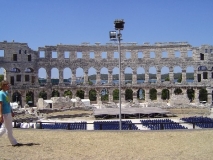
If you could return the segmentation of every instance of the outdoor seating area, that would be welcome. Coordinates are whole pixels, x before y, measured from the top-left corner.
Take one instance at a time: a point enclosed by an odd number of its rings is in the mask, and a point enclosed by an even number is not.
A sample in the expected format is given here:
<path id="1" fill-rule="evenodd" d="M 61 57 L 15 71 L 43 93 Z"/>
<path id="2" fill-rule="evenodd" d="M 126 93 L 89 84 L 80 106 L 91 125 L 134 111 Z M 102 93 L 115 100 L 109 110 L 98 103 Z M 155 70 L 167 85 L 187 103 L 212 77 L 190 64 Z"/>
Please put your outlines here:
<path id="1" fill-rule="evenodd" d="M 119 130 L 119 121 L 94 121 L 94 130 Z M 133 124 L 131 120 L 125 120 L 127 121 L 122 121 L 122 130 L 139 130 L 138 127 L 134 124 Z"/>
<path id="2" fill-rule="evenodd" d="M 189 117 L 181 118 L 181 120 L 185 122 L 192 123 L 192 124 L 197 126 L 201 128 L 213 128 L 213 119 L 208 117 L 199 117 L 193 116 L 195 117 Z"/>
<path id="3" fill-rule="evenodd" d="M 166 130 L 181 129 L 188 129 L 188 128 L 183 126 L 178 123 L 173 121 L 170 119 L 154 119 L 152 120 L 141 120 L 142 125 L 145 126 L 151 130 Z"/>
<path id="4" fill-rule="evenodd" d="M 87 130 L 87 122 L 76 122 L 74 123 L 41 123 L 41 124 L 40 128 L 43 129 L 59 129 L 74 130 Z"/>

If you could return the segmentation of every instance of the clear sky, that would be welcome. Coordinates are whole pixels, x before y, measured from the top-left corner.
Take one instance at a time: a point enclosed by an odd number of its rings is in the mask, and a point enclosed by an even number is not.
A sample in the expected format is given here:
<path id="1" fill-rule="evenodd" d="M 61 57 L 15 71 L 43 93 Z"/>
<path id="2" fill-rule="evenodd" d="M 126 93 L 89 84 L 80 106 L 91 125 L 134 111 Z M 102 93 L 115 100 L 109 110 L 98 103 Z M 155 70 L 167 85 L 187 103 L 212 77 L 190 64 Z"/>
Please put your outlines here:
<path id="1" fill-rule="evenodd" d="M 123 37 L 123 42 L 136 42 L 140 44 L 147 42 L 153 43 L 158 42 L 170 42 L 185 41 L 196 47 L 205 44 L 213 45 L 213 0 L 35 0 L 0 0 L 0 41 L 10 41 L 28 43 L 29 47 L 35 50 L 46 45 L 56 45 L 60 43 L 65 44 L 80 44 L 83 42 L 88 42 L 92 44 L 99 42 L 103 44 L 109 42 L 109 31 L 114 30 L 114 19 L 124 19 L 125 23 L 124 30 L 122 31 Z"/>

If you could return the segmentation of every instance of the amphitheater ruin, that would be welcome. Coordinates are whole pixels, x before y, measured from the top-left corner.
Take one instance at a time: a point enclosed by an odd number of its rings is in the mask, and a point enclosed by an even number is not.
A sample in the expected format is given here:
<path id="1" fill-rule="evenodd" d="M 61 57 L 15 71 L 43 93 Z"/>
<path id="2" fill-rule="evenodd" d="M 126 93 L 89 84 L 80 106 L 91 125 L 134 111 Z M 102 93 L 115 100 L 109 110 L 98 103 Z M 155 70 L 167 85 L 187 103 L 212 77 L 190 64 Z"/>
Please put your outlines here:
<path id="1" fill-rule="evenodd" d="M 26 104 L 31 106 L 35 106 L 39 98 L 50 99 L 55 96 L 54 94 L 56 90 L 59 96 L 64 96 L 65 92 L 70 91 L 72 98 L 76 97 L 78 91 L 82 91 L 83 95 L 82 99 L 90 99 L 90 91 L 95 91 L 95 100 L 91 100 L 91 103 L 101 104 L 105 102 L 109 103 L 118 100 L 112 95 L 118 87 L 118 79 L 116 79 L 119 64 L 117 43 L 110 43 L 104 44 L 96 43 L 94 44 L 84 43 L 77 45 L 69 45 L 59 44 L 55 46 L 49 46 L 39 47 L 36 51 L 31 49 L 27 43 L 11 42 L 4 41 L 0 43 L 0 66 L 4 71 L 4 79 L 8 80 L 11 84 L 11 88 L 10 92 L 12 98 L 11 102 L 18 102 L 22 107 Z M 132 43 L 121 43 L 121 101 L 124 102 L 128 101 L 153 104 L 166 103 L 170 102 L 170 105 L 195 103 L 196 104 L 200 103 L 199 95 L 201 89 L 205 89 L 207 94 L 206 104 L 211 105 L 213 92 L 213 46 L 209 45 L 202 45 L 199 47 L 194 47 L 186 42 L 168 42 L 164 43 L 157 43 L 153 44 L 147 43 L 142 44 Z M 194 95 L 191 99 L 187 97 L 188 90 L 192 90 Z M 127 89 L 133 93 L 131 98 L 126 97 Z M 181 77 L 181 81 L 177 81 L 175 75 L 180 72 Z M 39 72 L 45 71 L 46 77 L 39 77 Z M 153 98 L 150 94 L 153 89 L 157 97 Z M 176 89 L 182 90 L 180 95 L 175 94 Z M 76 76 L 80 70 L 84 74 L 80 77 Z M 89 77 L 94 74 L 95 80 Z M 103 95 L 107 95 L 106 99 L 102 99 Z M 131 75 L 128 80 L 126 74 Z M 71 78 L 63 78 L 68 75 Z M 190 73 L 192 77 L 187 77 Z M 166 79 L 163 75 L 167 75 Z M 162 95 L 166 93 L 166 97 Z M 58 75 L 58 77 L 53 76 Z M 43 98 L 41 92 L 44 96 Z"/>

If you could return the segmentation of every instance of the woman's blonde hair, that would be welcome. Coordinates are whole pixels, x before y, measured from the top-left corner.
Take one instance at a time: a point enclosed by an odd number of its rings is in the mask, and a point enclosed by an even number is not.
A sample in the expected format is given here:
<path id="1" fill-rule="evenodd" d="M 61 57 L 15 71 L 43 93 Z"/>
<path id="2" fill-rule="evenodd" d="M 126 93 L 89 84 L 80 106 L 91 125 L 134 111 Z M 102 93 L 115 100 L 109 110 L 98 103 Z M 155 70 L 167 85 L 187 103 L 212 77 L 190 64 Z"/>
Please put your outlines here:
<path id="1" fill-rule="evenodd" d="M 2 86 L 6 84 L 9 84 L 9 82 L 5 80 L 2 80 L 0 84 L 0 90 L 2 90 Z"/>

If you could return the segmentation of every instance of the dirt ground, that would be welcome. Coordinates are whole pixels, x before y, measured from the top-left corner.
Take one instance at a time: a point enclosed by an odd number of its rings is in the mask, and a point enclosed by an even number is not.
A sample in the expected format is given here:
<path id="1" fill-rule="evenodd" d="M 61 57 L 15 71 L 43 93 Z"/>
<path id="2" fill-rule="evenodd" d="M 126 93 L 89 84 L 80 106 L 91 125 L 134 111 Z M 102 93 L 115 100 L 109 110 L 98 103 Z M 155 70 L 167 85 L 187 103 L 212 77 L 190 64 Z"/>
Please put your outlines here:
<path id="1" fill-rule="evenodd" d="M 212 160 L 213 154 L 213 130 L 192 130 L 160 131 L 78 131 L 56 130 L 25 129 L 14 129 L 14 135 L 19 142 L 24 144 L 23 146 L 17 147 L 12 147 L 9 142 L 6 136 L 0 138 L 0 159 L 3 160 L 125 160 L 157 160 L 161 159 L 166 160 Z"/>
<path id="2" fill-rule="evenodd" d="M 169 160 L 212 160 L 213 154 L 213 130 L 211 129 L 186 130 L 142 131 L 78 131 L 58 130 L 24 129 L 18 129 L 14 128 L 14 135 L 18 141 L 24 145 L 17 147 L 12 147 L 9 142 L 9 141 L 5 135 L 0 138 L 0 160 L 61 160 L 59 159 L 68 160 L 124 160 L 160 160 L 158 159 Z M 62 119 L 71 118 L 94 119 L 92 115 L 92 111 L 74 110 L 70 111 L 58 112 L 51 113 L 44 115 L 48 118 L 57 118 Z M 182 116 L 203 115 L 207 114 L 208 109 L 174 109 L 170 112 L 178 117 L 177 118 Z"/>

